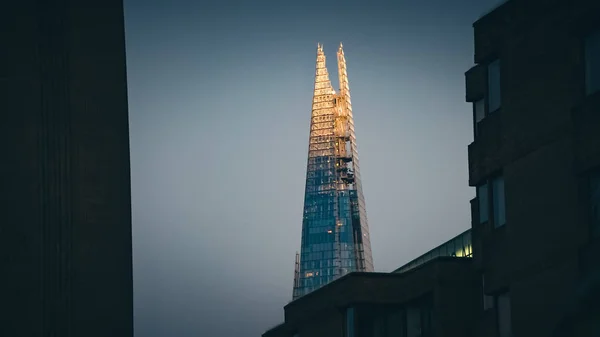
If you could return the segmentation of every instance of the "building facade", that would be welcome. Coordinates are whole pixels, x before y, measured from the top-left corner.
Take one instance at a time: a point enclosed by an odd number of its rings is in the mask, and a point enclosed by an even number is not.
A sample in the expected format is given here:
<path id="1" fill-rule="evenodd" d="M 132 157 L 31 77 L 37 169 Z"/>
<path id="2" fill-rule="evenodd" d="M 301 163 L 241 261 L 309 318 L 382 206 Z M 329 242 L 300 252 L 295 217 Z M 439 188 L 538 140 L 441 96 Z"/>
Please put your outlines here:
<path id="1" fill-rule="evenodd" d="M 0 205 L 0 260 L 2 275 L 0 282 L 2 317 L 0 336 L 133 337 L 131 209 L 128 112 L 123 8 L 122 0 L 108 0 L 100 2 L 55 0 L 51 1 L 24 0 L 9 2 L 2 6 L 0 28 L 2 47 L 0 54 L 0 133 L 1 144 L 0 173 L 2 195 Z"/>
<path id="2" fill-rule="evenodd" d="M 469 145 L 469 183 L 476 188 L 477 197 L 472 202 L 473 215 L 472 232 L 475 267 L 482 275 L 484 294 L 480 302 L 480 318 L 477 323 L 476 336 L 563 336 L 567 317 L 580 317 L 586 299 L 595 291 L 598 300 L 600 241 L 600 22 L 600 5 L 598 1 L 562 0 L 540 1 L 510 0 L 474 23 L 475 51 L 475 66 L 466 73 L 466 100 L 473 103 L 475 141 Z"/>
<path id="3" fill-rule="evenodd" d="M 362 188 L 348 79 L 344 52 L 341 43 L 337 53 L 338 71 L 340 91 L 336 93 L 331 84 L 326 66 L 326 58 L 320 43 L 317 49 L 317 59 L 310 129 L 309 145 L 300 255 L 296 257 L 293 298 L 298 298 L 350 272 L 357 271 L 373 272 L 373 263 L 370 244 L 369 231 Z"/>
<path id="4" fill-rule="evenodd" d="M 473 323 L 478 317 L 478 301 L 481 295 L 480 277 L 472 265 L 472 259 L 468 256 L 458 257 L 453 254 L 439 254 L 425 261 L 422 256 L 408 263 L 392 273 L 368 273 L 354 272 L 344 276 L 284 306 L 285 322 L 265 332 L 262 337 L 299 337 L 303 336 L 352 337 L 394 337 L 473 336 Z M 447 250 L 460 238 L 468 237 L 468 231 L 437 247 L 433 251 Z M 461 249 L 466 251 L 470 250 L 470 246 L 467 242 Z"/>

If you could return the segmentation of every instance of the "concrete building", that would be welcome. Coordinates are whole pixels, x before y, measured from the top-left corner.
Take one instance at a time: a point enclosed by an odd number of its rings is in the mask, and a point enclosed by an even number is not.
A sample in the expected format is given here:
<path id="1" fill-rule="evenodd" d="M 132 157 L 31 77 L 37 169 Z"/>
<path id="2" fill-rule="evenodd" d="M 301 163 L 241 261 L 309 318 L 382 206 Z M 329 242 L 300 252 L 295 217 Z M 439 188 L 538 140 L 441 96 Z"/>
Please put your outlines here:
<path id="1" fill-rule="evenodd" d="M 99 2 L 54 0 L 50 1 L 23 0 L 2 3 L 0 30 L 2 45 L 0 55 L 0 206 L 0 303 L 1 313 L 0 336 L 133 337 L 131 210 L 128 114 L 123 5 L 121 0 L 107 0 Z"/>
<path id="2" fill-rule="evenodd" d="M 473 103 L 475 139 L 469 146 L 469 184 L 477 188 L 477 197 L 472 203 L 473 222 L 472 226 L 474 265 L 481 274 L 485 295 L 482 300 L 476 330 L 476 336 L 551 336 L 559 333 L 568 317 L 583 317 L 591 308 L 584 303 L 598 286 L 600 216 L 600 19 L 600 1 L 564 0 L 538 1 L 512 0 L 503 4 L 474 23 L 475 49 L 475 66 L 466 73 L 466 100 Z"/>
<path id="3" fill-rule="evenodd" d="M 355 336 L 382 337 L 403 336 L 407 337 L 446 336 L 471 336 L 473 328 L 472 322 L 476 319 L 478 311 L 476 304 L 480 297 L 481 291 L 479 276 L 472 267 L 470 255 L 471 248 L 469 230 L 418 258 L 397 269 L 395 273 L 376 273 L 354 272 L 346 275 L 308 294 L 293 301 L 284 307 L 286 321 L 264 333 L 263 337 L 323 336 L 332 337 Z M 457 253 L 463 257 L 456 257 Z"/>

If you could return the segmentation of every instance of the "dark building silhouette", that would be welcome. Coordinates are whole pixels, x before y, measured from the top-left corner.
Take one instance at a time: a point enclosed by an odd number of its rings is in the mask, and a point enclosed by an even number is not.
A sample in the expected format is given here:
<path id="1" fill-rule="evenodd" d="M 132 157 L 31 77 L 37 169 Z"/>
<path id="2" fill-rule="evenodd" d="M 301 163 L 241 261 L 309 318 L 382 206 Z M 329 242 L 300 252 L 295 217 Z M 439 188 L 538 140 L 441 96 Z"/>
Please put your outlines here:
<path id="1" fill-rule="evenodd" d="M 474 22 L 475 66 L 466 72 L 466 100 L 473 103 L 474 141 L 469 146 L 469 184 L 477 189 L 477 197 L 471 201 L 473 228 L 389 274 L 351 273 L 285 306 L 285 323 L 265 332 L 264 337 L 295 336 L 391 337 L 442 336 L 504 337 L 513 336 L 544 337 L 600 336 L 600 124 L 600 1 L 568 0 L 509 0 Z M 472 241 L 472 258 L 449 257 L 454 251 L 469 256 Z"/>
<path id="2" fill-rule="evenodd" d="M 481 317 L 475 328 L 475 336 L 551 336 L 564 328 L 567 321 L 580 321 L 592 308 L 582 310 L 585 298 L 592 296 L 597 280 L 600 252 L 600 64 L 600 1 L 567 0 L 531 1 L 513 0 L 507 2 L 474 23 L 475 49 L 475 66 L 466 73 L 466 101 L 473 102 L 475 139 L 469 146 L 469 184 L 477 188 L 477 197 L 473 202 L 473 221 L 472 228 L 474 260 L 477 270 L 481 273 L 485 296 L 481 300 Z"/>
<path id="3" fill-rule="evenodd" d="M 127 90 L 123 8 L 121 0 L 87 1 L 45 1 L 26 0 L 3 3 L 0 9 L 0 43 L 0 150 L 0 268 L 0 305 L 1 311 L 0 336 L 12 337 L 29 336 L 131 337 L 133 332 L 131 212 Z"/>
<path id="4" fill-rule="evenodd" d="M 472 325 L 478 316 L 478 308 L 474 305 L 481 296 L 480 276 L 472 266 L 471 241 L 469 230 L 405 264 L 392 273 L 352 272 L 308 294 L 293 301 L 284 307 L 285 322 L 265 332 L 262 337 L 324 336 L 329 337 L 376 337 L 399 336 L 403 337 L 450 336 L 469 336 L 472 331 Z"/>

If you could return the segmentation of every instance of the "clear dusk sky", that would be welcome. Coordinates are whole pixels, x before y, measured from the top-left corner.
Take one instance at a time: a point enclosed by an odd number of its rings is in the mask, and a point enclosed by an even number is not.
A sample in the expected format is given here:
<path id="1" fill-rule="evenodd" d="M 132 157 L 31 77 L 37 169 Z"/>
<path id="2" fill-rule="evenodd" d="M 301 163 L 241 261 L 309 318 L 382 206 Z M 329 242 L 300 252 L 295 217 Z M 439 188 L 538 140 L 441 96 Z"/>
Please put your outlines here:
<path id="1" fill-rule="evenodd" d="M 389 272 L 470 227 L 469 201 L 475 193 L 468 185 L 467 146 L 473 139 L 471 106 L 464 102 L 464 74 L 473 64 L 473 22 L 498 4 L 499 0 L 335 1 L 255 1 L 125 0 L 131 145 L 134 267 L 135 325 L 136 337 L 255 336 L 283 321 L 283 306 L 291 300 L 295 251 L 299 251 L 311 105 L 317 42 L 323 43 L 332 82 L 337 89 L 336 51 L 340 41 L 345 45 L 362 177 L 376 271 Z"/>

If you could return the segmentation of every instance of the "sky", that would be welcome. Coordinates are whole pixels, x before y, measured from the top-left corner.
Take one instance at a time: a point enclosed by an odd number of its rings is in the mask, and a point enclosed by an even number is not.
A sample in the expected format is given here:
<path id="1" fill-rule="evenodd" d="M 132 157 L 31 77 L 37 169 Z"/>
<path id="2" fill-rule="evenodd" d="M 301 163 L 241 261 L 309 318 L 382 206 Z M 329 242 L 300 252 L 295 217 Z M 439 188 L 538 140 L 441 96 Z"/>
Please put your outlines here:
<path id="1" fill-rule="evenodd" d="M 255 1 L 125 0 L 125 11 L 130 120 L 133 222 L 135 328 L 137 337 L 182 336 L 259 336 L 267 329 L 283 321 L 283 307 L 291 300 L 295 252 L 299 250 L 311 106 L 317 43 L 323 43 L 332 82 L 337 89 L 336 51 L 340 42 L 344 43 L 375 271 L 389 272 L 471 227 L 469 202 L 475 190 L 468 186 L 467 146 L 473 139 L 471 106 L 465 102 L 464 74 L 473 64 L 473 22 L 498 4 L 499 0 L 343 1 Z"/>

